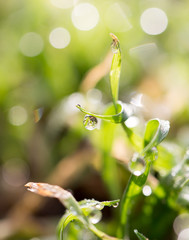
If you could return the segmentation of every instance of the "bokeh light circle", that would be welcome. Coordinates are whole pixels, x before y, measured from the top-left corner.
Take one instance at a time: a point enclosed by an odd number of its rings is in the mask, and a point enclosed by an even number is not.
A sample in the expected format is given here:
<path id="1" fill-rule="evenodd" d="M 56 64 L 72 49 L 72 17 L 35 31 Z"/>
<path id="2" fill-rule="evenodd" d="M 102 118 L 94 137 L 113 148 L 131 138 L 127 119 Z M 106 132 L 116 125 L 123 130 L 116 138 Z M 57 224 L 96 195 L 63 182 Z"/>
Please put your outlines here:
<path id="1" fill-rule="evenodd" d="M 89 3 L 81 3 L 74 7 L 73 11 L 72 12 L 72 21 L 75 27 L 80 30 L 84 31 L 88 31 L 92 29 L 98 24 L 99 18 L 99 13 L 96 7 L 93 5 Z"/>
<path id="2" fill-rule="evenodd" d="M 42 52 L 44 45 L 43 40 L 40 35 L 34 32 L 29 32 L 22 36 L 22 38 L 20 40 L 19 47 L 22 54 L 28 57 L 34 57 L 38 55 Z"/>
<path id="3" fill-rule="evenodd" d="M 185 229 L 179 233 L 178 240 L 188 240 L 189 238 L 189 228 L 187 228 Z"/>
<path id="4" fill-rule="evenodd" d="M 60 27 L 58 28 L 56 28 L 52 30 L 49 36 L 49 41 L 50 43 L 53 47 L 58 49 L 62 49 L 68 46 L 71 40 L 71 37 L 69 31 L 67 29 Z"/>
<path id="5" fill-rule="evenodd" d="M 158 8 L 147 8 L 142 14 L 140 20 L 140 24 L 144 32 L 150 35 L 156 35 L 160 34 L 166 30 L 168 23 L 168 19 L 166 13 L 162 10 Z"/>
<path id="6" fill-rule="evenodd" d="M 8 118 L 10 123 L 15 126 L 19 126 L 24 124 L 27 120 L 28 116 L 27 112 L 25 108 L 21 106 L 16 106 L 12 107 L 9 111 L 9 113 Z"/>
<path id="7" fill-rule="evenodd" d="M 150 186 L 149 185 L 145 185 L 142 190 L 143 194 L 146 196 L 150 196 L 152 194 L 152 190 Z"/>
<path id="8" fill-rule="evenodd" d="M 188 213 L 184 213 L 179 215 L 175 218 L 173 225 L 173 228 L 176 234 L 179 235 L 179 233 L 181 233 L 184 229 L 189 228 L 189 215 Z"/>

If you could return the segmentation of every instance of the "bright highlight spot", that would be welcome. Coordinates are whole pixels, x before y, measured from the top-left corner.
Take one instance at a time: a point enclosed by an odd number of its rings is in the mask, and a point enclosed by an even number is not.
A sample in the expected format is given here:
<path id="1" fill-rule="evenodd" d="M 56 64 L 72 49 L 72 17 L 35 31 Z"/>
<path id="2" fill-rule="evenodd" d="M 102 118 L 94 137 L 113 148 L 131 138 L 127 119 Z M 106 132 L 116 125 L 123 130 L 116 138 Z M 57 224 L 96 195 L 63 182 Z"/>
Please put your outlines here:
<path id="1" fill-rule="evenodd" d="M 140 24 L 144 32 L 145 32 L 150 35 L 156 35 L 160 34 L 166 30 L 168 23 L 168 19 L 166 13 L 162 10 L 158 8 L 147 8 L 142 14 L 140 20 Z"/>
<path id="2" fill-rule="evenodd" d="M 53 5 L 58 8 L 64 9 L 71 8 L 74 4 L 75 1 L 73 0 L 51 0 L 52 5 Z"/>
<path id="3" fill-rule="evenodd" d="M 182 214 L 176 217 L 173 224 L 173 227 L 176 234 L 179 235 L 179 233 L 181 233 L 184 229 L 189 228 L 189 214 L 185 213 L 183 214 Z"/>
<path id="4" fill-rule="evenodd" d="M 131 23 L 129 21 L 127 16 L 125 12 L 125 8 L 128 6 L 123 5 L 123 6 L 118 3 L 114 3 L 108 8 L 105 14 L 105 20 L 107 25 L 111 30 L 113 32 L 124 32 L 130 30 L 132 27 Z"/>
<path id="5" fill-rule="evenodd" d="M 22 125 L 27 121 L 28 115 L 25 109 L 26 108 L 24 108 L 21 106 L 16 106 L 12 107 L 9 111 L 9 116 L 8 114 L 9 122 L 13 125 L 18 126 Z"/>
<path id="6" fill-rule="evenodd" d="M 135 117 L 136 116 L 132 116 L 128 118 L 125 122 L 125 123 L 128 128 L 132 128 L 136 127 L 139 123 L 139 118 Z"/>
<path id="7" fill-rule="evenodd" d="M 150 196 L 152 194 L 152 190 L 150 186 L 146 185 L 145 185 L 142 190 L 143 194 L 146 196 Z"/>
<path id="8" fill-rule="evenodd" d="M 189 238 L 189 228 L 184 229 L 182 232 L 181 231 L 178 237 L 178 240 L 188 240 Z"/>
<path id="9" fill-rule="evenodd" d="M 38 55 L 42 52 L 44 45 L 43 40 L 39 34 L 32 32 L 30 32 L 26 34 L 21 38 L 19 45 L 20 50 L 22 53 L 24 55 L 28 57 L 34 57 Z"/>
<path id="10" fill-rule="evenodd" d="M 75 7 L 74 8 L 72 12 L 72 21 L 75 27 L 78 29 L 83 31 L 87 31 L 92 29 L 98 24 L 99 18 L 99 14 L 97 8 L 91 4 L 87 3 L 82 3 L 80 4 L 79 4 Z"/>
<path id="11" fill-rule="evenodd" d="M 60 27 L 55 29 L 50 33 L 49 40 L 50 42 L 53 47 L 58 49 L 62 49 L 68 46 L 70 42 L 71 39 L 70 34 L 65 28 L 62 28 Z"/>
<path id="12" fill-rule="evenodd" d="M 132 98 L 130 103 L 135 106 L 138 107 L 143 107 L 142 101 L 143 95 L 144 94 L 138 94 L 136 95 Z"/>

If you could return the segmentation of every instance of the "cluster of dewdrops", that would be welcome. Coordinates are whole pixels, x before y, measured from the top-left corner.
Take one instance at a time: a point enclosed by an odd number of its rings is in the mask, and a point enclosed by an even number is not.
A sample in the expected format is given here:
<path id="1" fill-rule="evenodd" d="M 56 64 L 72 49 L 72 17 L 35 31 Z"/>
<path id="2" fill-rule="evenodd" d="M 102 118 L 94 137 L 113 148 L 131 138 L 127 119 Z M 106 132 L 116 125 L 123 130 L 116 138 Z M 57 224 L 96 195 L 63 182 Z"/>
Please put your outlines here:
<path id="1" fill-rule="evenodd" d="M 89 31 L 95 28 L 98 24 L 100 20 L 100 16 L 98 8 L 94 4 L 87 2 L 80 2 L 77 0 L 49 0 L 53 7 L 59 8 L 64 10 L 71 9 L 71 20 L 74 27 L 81 31 Z M 109 6 L 104 12 L 103 17 L 105 21 L 106 25 L 111 31 L 116 32 L 125 32 L 131 29 L 132 25 L 129 20 L 129 15 L 131 14 L 127 10 L 127 6 L 123 3 L 114 3 Z M 149 8 L 142 11 L 140 18 L 140 26 L 144 32 L 150 35 L 156 35 L 160 34 L 166 30 L 168 23 L 167 15 L 162 9 L 158 8 Z M 44 42 L 42 37 L 38 33 L 32 32 L 28 32 L 22 36 L 19 43 L 19 47 L 22 54 L 28 57 L 34 57 L 40 54 L 43 50 L 44 46 Z M 59 49 L 63 49 L 67 47 L 71 41 L 71 35 L 68 29 L 63 26 L 56 26 L 49 34 L 49 42 L 54 48 Z"/>

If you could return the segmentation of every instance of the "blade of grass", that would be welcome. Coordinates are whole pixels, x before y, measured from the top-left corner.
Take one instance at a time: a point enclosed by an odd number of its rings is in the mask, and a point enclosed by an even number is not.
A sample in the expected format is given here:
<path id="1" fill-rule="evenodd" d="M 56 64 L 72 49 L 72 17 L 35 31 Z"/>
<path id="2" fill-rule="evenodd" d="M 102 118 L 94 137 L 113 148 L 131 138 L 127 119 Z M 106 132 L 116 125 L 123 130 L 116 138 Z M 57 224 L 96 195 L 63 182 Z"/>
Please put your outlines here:
<path id="1" fill-rule="evenodd" d="M 153 156 L 151 155 L 147 155 L 145 159 L 146 161 L 146 165 L 144 173 L 139 176 L 135 176 L 134 174 L 131 175 L 129 181 L 123 194 L 123 196 L 121 200 L 120 213 L 120 223 L 118 229 L 118 234 L 117 232 L 118 237 L 123 238 L 126 236 L 128 237 L 129 235 L 128 222 L 131 209 L 136 199 L 136 196 L 141 192 L 142 188 L 142 187 L 145 183 L 147 179 L 153 159 Z"/>
<path id="2" fill-rule="evenodd" d="M 80 110 L 80 111 L 91 116 L 93 116 L 97 118 L 98 118 L 114 123 L 119 123 L 123 122 L 127 120 L 128 116 L 124 108 L 124 107 L 123 103 L 119 101 L 116 105 L 117 107 L 118 112 L 116 114 L 108 115 L 109 114 L 105 115 L 101 115 L 93 113 L 90 112 L 81 107 L 79 104 L 75 106 Z"/>
<path id="3" fill-rule="evenodd" d="M 138 238 L 140 240 L 148 240 L 148 238 L 146 238 L 143 234 L 139 233 L 137 229 L 135 229 L 134 232 Z"/>
<path id="4" fill-rule="evenodd" d="M 113 34 L 111 32 L 110 36 L 111 36 L 113 40 L 112 45 L 112 50 L 114 54 L 113 56 L 111 68 L 110 75 L 110 82 L 111 90 L 113 101 L 116 111 L 117 113 L 117 104 L 116 104 L 118 100 L 118 96 L 119 82 L 121 67 L 121 54 L 119 41 L 117 37 Z"/>
<path id="5" fill-rule="evenodd" d="M 85 214 L 84 214 L 80 205 L 76 200 L 71 193 L 65 190 L 58 186 L 48 184 L 44 183 L 38 183 L 30 182 L 25 185 L 29 191 L 33 192 L 42 196 L 49 197 L 51 197 L 59 199 L 62 204 L 70 211 L 71 209 L 71 212 L 72 216 L 74 211 L 74 216 L 69 217 L 68 213 L 66 213 L 66 217 L 63 222 L 63 224 L 67 225 L 70 221 L 74 220 L 78 220 L 79 221 L 86 227 L 91 231 L 98 237 L 103 240 L 119 240 L 118 238 L 112 237 L 97 229 L 89 220 Z M 60 239 L 62 238 L 62 234 L 63 230 L 61 228 L 59 232 L 60 233 L 59 238 Z"/>

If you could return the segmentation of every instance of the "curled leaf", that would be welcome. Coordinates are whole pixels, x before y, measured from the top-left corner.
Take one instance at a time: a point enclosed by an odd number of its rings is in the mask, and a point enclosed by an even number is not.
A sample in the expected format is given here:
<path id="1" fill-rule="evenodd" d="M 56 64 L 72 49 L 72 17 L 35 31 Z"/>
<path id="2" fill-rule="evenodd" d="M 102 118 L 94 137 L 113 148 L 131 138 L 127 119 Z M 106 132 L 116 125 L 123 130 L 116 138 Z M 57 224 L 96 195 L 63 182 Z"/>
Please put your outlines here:
<path id="1" fill-rule="evenodd" d="M 71 193 L 58 186 L 44 183 L 38 183 L 30 182 L 25 185 L 29 191 L 33 192 L 42 196 L 49 197 L 51 197 L 59 199 L 62 204 L 69 210 L 71 208 L 79 215 L 83 217 L 83 214 L 80 207 L 78 203 Z"/>
<path id="2" fill-rule="evenodd" d="M 57 227 L 57 234 L 58 240 L 63 240 L 63 233 L 65 229 L 68 225 L 71 222 L 75 220 L 76 221 L 80 221 L 80 218 L 79 217 L 75 215 L 70 212 L 67 212 L 67 213 L 63 215 L 63 216 L 60 220 Z"/>
<path id="3" fill-rule="evenodd" d="M 158 119 L 153 119 L 147 122 L 146 128 L 144 136 L 144 147 L 143 154 L 152 148 L 157 146 L 167 135 L 169 131 L 170 125 L 169 121 L 163 120 L 161 120 L 157 118 Z"/>
<path id="4" fill-rule="evenodd" d="M 113 115 L 100 115 L 93 113 L 90 112 L 81 107 L 79 104 L 75 106 L 80 110 L 80 111 L 91 116 L 102 119 L 108 121 L 115 123 L 120 123 L 126 121 L 128 118 L 128 114 L 127 114 L 123 104 L 122 102 L 118 101 L 117 105 L 118 113 Z"/>
<path id="5" fill-rule="evenodd" d="M 71 193 L 65 190 L 58 186 L 54 185 L 52 185 L 44 183 L 38 183 L 30 182 L 25 185 L 25 187 L 30 191 L 36 193 L 42 196 L 48 197 L 52 197 L 62 199 L 66 199 L 70 198 L 71 194 Z"/>

